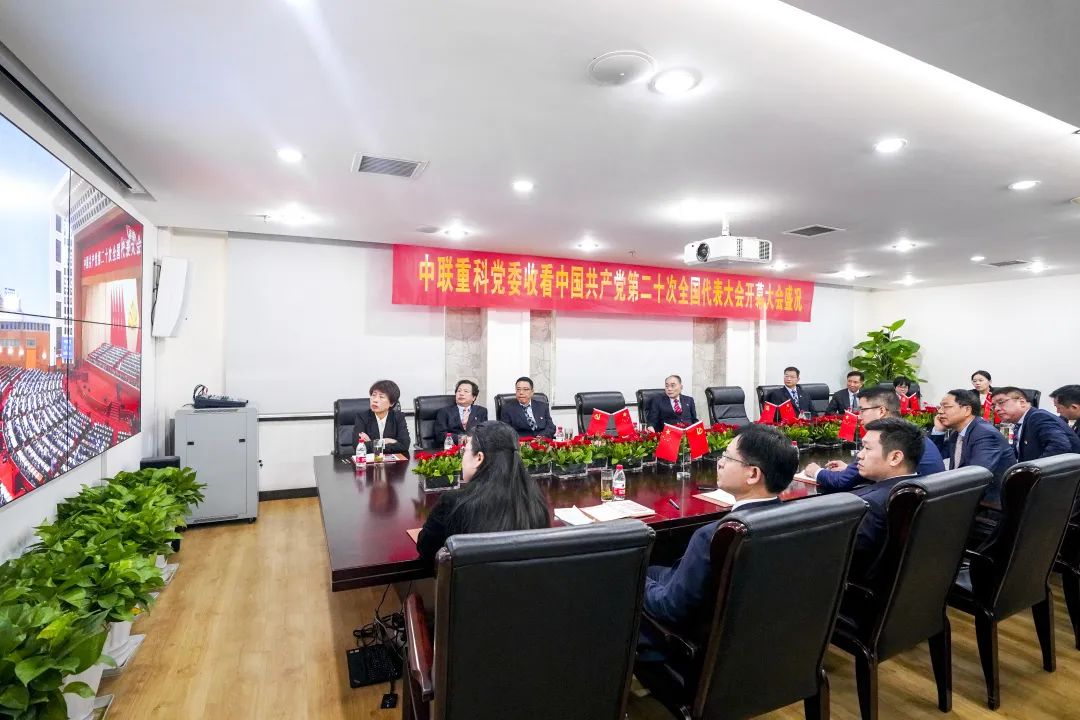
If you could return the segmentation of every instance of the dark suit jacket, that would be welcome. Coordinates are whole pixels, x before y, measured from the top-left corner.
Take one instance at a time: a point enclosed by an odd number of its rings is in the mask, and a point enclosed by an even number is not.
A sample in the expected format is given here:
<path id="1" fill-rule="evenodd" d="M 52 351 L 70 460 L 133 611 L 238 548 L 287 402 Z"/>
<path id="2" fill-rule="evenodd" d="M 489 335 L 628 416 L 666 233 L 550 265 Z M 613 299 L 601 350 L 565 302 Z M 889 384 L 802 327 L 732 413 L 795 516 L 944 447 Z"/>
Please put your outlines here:
<path id="1" fill-rule="evenodd" d="M 796 385 L 796 389 L 799 400 L 798 407 L 795 408 L 796 415 L 805 412 L 814 413 L 813 409 L 812 402 L 808 395 L 800 385 Z M 773 390 L 766 394 L 765 401 L 773 403 L 779 406 L 784 402 L 792 399 L 786 387 L 782 387 Z M 775 420 L 779 421 L 780 415 L 779 409 L 776 414 Z"/>
<path id="2" fill-rule="evenodd" d="M 850 403 L 850 394 L 846 387 L 832 394 L 832 396 L 826 409 L 826 414 L 834 415 L 841 415 L 847 410 L 857 411 L 859 407 L 857 391 L 855 395 L 854 405 Z"/>
<path id="3" fill-rule="evenodd" d="M 1070 430 L 1064 420 L 1046 410 L 1032 407 L 1025 415 L 1019 431 L 1019 444 L 1014 447 L 1019 461 L 1027 461 L 1067 453 L 1080 453 L 1080 436 Z"/>
<path id="4" fill-rule="evenodd" d="M 859 473 L 856 462 L 852 462 L 842 471 L 827 470 L 823 469 L 817 473 L 815 480 L 818 484 L 819 492 L 831 492 L 849 490 L 868 483 Z M 936 445 L 928 438 L 924 438 L 924 450 L 923 455 L 917 467 L 916 476 L 923 477 L 945 471 L 943 459 Z"/>
<path id="5" fill-rule="evenodd" d="M 960 462 L 956 467 L 979 466 L 988 469 L 994 476 L 983 497 L 984 502 L 1000 505 L 1000 488 L 1002 479 L 1005 473 L 1016 461 L 1015 453 L 1004 437 L 993 425 L 980 417 L 974 419 L 968 427 L 961 453 Z M 932 434 L 931 438 L 938 447 L 943 457 L 951 460 L 955 450 L 958 433 L 953 432 L 948 434 Z"/>
<path id="6" fill-rule="evenodd" d="M 534 417 L 537 427 L 535 431 L 530 429 L 524 409 L 516 399 L 510 400 L 503 405 L 502 416 L 502 421 L 512 427 L 521 437 L 530 436 L 541 436 L 551 438 L 555 436 L 556 428 L 551 417 L 548 405 L 534 398 L 531 402 Z"/>
<path id="7" fill-rule="evenodd" d="M 856 581 L 872 579 L 879 558 L 884 548 L 888 535 L 886 510 L 889 497 L 896 484 L 916 476 L 902 476 L 870 484 L 851 492 L 867 502 L 869 507 L 859 526 L 848 577 Z"/>
<path id="8" fill-rule="evenodd" d="M 680 394 L 679 400 L 682 410 L 682 415 L 676 415 L 670 398 L 665 395 L 651 398 L 646 410 L 646 422 L 657 432 L 662 432 L 664 424 L 676 425 L 680 423 L 692 424 L 698 421 L 694 400 L 691 396 Z"/>
<path id="9" fill-rule="evenodd" d="M 1080 437 L 1080 420 L 1077 420 L 1071 428 L 1078 437 Z"/>
<path id="10" fill-rule="evenodd" d="M 694 532 L 682 557 L 670 568 L 658 566 L 649 567 L 647 574 L 643 604 L 645 612 L 663 622 L 676 627 L 685 626 L 703 604 L 711 570 L 711 541 L 720 523 L 728 520 L 726 516 L 699 528 Z M 737 513 L 748 513 L 760 508 L 776 505 L 781 502 L 777 497 L 769 501 L 755 502 L 739 509 Z"/>
<path id="11" fill-rule="evenodd" d="M 385 437 L 397 440 L 385 448 L 387 452 L 400 453 L 409 458 L 411 442 L 406 419 L 402 412 L 397 409 L 391 409 L 386 419 L 385 426 Z M 373 411 L 369 409 L 358 413 L 355 425 L 355 432 L 357 436 L 362 432 L 367 434 L 372 440 L 380 438 L 378 427 L 378 422 Z M 365 443 L 368 453 L 373 452 L 373 444 L 369 442 Z"/>
<path id="12" fill-rule="evenodd" d="M 471 406 L 467 427 L 462 427 L 458 406 L 456 404 L 441 408 L 437 411 L 434 421 L 434 442 L 437 447 L 441 447 L 446 434 L 450 433 L 456 436 L 464 433 L 481 423 L 487 421 L 488 417 L 486 408 L 475 404 Z"/>

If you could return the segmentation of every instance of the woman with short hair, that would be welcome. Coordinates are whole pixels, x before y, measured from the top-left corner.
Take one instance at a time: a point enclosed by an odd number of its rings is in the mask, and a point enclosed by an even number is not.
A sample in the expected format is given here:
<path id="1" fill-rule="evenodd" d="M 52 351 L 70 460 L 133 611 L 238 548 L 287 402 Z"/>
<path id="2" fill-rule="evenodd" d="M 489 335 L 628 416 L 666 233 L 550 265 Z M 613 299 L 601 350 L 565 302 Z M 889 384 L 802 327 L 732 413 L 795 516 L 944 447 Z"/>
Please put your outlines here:
<path id="1" fill-rule="evenodd" d="M 378 380 L 372 384 L 369 390 L 369 409 L 357 413 L 355 426 L 358 436 L 357 447 L 363 442 L 368 453 L 373 452 L 374 440 L 384 439 L 384 451 L 388 453 L 399 453 L 409 457 L 411 441 L 406 420 L 398 405 L 401 390 L 393 380 Z"/>

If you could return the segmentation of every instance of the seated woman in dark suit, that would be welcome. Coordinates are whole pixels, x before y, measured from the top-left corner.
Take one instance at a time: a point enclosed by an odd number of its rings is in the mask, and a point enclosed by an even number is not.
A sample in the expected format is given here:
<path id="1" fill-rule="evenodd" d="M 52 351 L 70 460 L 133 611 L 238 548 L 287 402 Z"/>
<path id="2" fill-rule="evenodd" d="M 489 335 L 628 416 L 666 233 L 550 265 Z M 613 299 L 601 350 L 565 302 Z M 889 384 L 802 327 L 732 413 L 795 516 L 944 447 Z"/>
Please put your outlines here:
<path id="1" fill-rule="evenodd" d="M 548 528 L 550 523 L 547 503 L 535 480 L 530 477 L 521 460 L 517 433 L 509 425 L 495 421 L 480 424 L 471 430 L 462 460 L 462 480 L 465 484 L 461 489 L 444 492 L 428 517 L 417 539 L 417 549 L 422 560 L 428 567 L 432 565 L 436 554 L 448 537 L 458 534 Z"/>
<path id="2" fill-rule="evenodd" d="M 358 434 L 358 443 L 363 442 L 368 453 L 373 452 L 373 441 L 380 438 L 384 440 L 384 450 L 388 453 L 398 453 L 409 456 L 411 442 L 407 421 L 397 405 L 400 395 L 400 390 L 397 384 L 390 380 L 379 380 L 372 384 L 369 390 L 370 409 L 357 413 L 355 428 Z"/>

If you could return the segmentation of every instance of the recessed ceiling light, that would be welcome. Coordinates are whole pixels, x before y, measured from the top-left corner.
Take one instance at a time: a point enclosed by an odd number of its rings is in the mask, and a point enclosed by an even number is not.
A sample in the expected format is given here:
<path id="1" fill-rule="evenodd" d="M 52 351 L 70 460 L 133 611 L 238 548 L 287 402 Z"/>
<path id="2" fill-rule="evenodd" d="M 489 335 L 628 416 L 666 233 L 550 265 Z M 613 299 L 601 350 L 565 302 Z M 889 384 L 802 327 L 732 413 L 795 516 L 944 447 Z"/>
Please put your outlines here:
<path id="1" fill-rule="evenodd" d="M 576 246 L 583 251 L 590 252 L 600 248 L 600 244 L 590 235 L 586 235 L 578 242 Z"/>
<path id="2" fill-rule="evenodd" d="M 971 261 L 977 263 L 982 262 L 986 260 L 986 257 L 981 255 L 975 255 L 970 258 Z"/>
<path id="3" fill-rule="evenodd" d="M 294 226 L 313 223 L 316 219 L 311 214 L 306 212 L 298 205 L 293 203 L 275 212 L 268 213 L 264 217 L 267 222 L 271 222 Z"/>
<path id="4" fill-rule="evenodd" d="M 700 81 L 700 76 L 696 71 L 685 68 L 677 68 L 659 72 L 653 79 L 650 84 L 651 89 L 662 95 L 678 95 L 686 93 L 696 87 Z"/>
<path id="5" fill-rule="evenodd" d="M 790 269 L 792 265 L 779 260 L 775 260 L 767 269 L 778 272 Z"/>
<path id="6" fill-rule="evenodd" d="M 1043 272 L 1048 269 L 1046 265 L 1041 261 L 1034 261 L 1028 265 L 1026 269 L 1030 272 L 1035 273 L 1039 273 Z"/>
<path id="7" fill-rule="evenodd" d="M 868 277 L 870 274 L 866 272 L 860 271 L 850 267 L 835 272 L 835 276 L 845 280 L 851 281 L 857 279 Z"/>
<path id="8" fill-rule="evenodd" d="M 442 235 L 452 240 L 462 240 L 470 234 L 470 231 L 461 224 L 460 221 L 454 220 L 447 226 L 440 231 Z"/>
<path id="9" fill-rule="evenodd" d="M 898 242 L 889 247 L 895 251 L 904 253 L 912 250 L 918 247 L 918 244 L 906 238 L 901 238 Z"/>
<path id="10" fill-rule="evenodd" d="M 534 184 L 531 180 L 525 179 L 518 179 L 513 182 L 512 186 L 515 192 L 523 194 L 531 193 L 534 189 Z"/>
<path id="11" fill-rule="evenodd" d="M 906 140 L 902 138 L 889 138 L 879 141 L 874 145 L 874 149 L 880 153 L 889 154 L 897 152 L 904 148 L 907 144 Z"/>
<path id="12" fill-rule="evenodd" d="M 1022 180 L 1011 183 L 1008 187 L 1011 190 L 1028 190 L 1033 188 L 1040 184 L 1040 181 L 1036 180 Z"/>
<path id="13" fill-rule="evenodd" d="M 922 280 L 915 278 L 910 275 L 907 275 L 901 279 L 893 282 L 907 286 L 911 286 L 920 282 L 922 282 Z"/>
<path id="14" fill-rule="evenodd" d="M 303 154 L 298 150 L 294 148 L 281 148 L 277 150 L 277 155 L 281 161 L 288 163 L 299 163 L 303 158 Z"/>

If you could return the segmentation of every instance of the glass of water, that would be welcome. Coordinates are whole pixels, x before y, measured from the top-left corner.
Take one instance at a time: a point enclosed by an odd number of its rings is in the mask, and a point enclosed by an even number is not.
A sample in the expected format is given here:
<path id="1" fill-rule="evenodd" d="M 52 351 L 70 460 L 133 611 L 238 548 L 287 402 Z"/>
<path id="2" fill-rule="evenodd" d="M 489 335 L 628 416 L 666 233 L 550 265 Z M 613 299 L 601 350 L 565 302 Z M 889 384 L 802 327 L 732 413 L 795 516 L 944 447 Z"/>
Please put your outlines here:
<path id="1" fill-rule="evenodd" d="M 601 467 L 600 478 L 600 498 L 602 502 L 614 501 L 614 496 L 612 487 L 613 469 L 609 466 Z"/>

